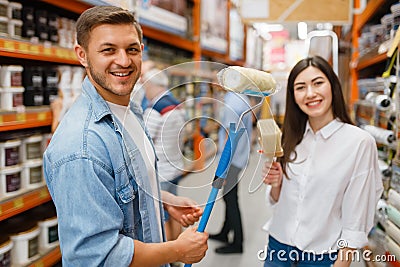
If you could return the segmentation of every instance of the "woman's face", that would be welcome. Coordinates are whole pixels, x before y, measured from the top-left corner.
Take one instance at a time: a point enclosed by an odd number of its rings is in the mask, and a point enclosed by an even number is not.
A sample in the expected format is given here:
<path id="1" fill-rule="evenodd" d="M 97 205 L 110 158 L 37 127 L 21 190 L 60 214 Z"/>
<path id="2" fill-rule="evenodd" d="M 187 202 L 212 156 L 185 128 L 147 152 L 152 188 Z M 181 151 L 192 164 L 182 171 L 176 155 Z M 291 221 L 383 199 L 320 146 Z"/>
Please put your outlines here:
<path id="1" fill-rule="evenodd" d="M 299 73 L 294 82 L 294 93 L 295 101 L 303 112 L 308 115 L 309 121 L 314 131 L 318 130 L 333 120 L 332 101 L 332 91 L 330 82 L 324 73 L 316 67 L 310 66 Z"/>

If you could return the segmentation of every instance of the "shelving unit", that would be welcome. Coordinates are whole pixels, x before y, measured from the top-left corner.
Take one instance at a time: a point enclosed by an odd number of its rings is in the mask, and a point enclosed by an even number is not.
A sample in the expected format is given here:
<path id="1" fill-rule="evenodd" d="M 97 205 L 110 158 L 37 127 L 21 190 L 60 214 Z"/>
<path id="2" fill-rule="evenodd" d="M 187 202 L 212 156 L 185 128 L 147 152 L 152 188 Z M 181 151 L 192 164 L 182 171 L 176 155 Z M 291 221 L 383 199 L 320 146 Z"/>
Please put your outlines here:
<path id="1" fill-rule="evenodd" d="M 378 53 L 378 46 L 361 56 L 360 57 L 358 40 L 364 28 L 378 19 L 380 19 L 383 15 L 391 13 L 390 6 L 399 1 L 372 0 L 367 3 L 366 9 L 360 14 L 354 16 L 351 34 L 353 49 L 351 68 L 351 77 L 352 91 L 350 102 L 357 105 L 359 110 L 365 108 L 365 111 L 361 110 L 356 116 L 356 122 L 357 118 L 365 124 L 370 124 L 377 127 L 386 130 L 389 124 L 382 118 L 382 122 L 386 122 L 381 124 L 381 114 L 386 118 L 387 114 L 398 117 L 398 107 L 394 110 L 384 111 L 373 108 L 369 108 L 360 102 L 358 83 L 358 78 L 374 79 L 381 76 L 385 70 L 385 64 L 388 58 L 386 51 L 382 53 Z M 389 200 L 387 191 L 394 189 L 393 182 L 397 168 L 394 155 L 398 153 L 397 149 L 398 145 L 394 142 L 393 144 L 385 144 L 377 141 L 377 145 L 380 152 L 379 157 L 388 164 L 388 168 L 393 174 L 383 177 L 385 191 L 382 197 L 384 204 Z M 381 256 L 391 256 L 385 240 L 381 240 L 382 236 L 391 237 L 391 233 L 385 232 L 386 226 L 386 220 L 390 220 L 388 216 L 379 215 L 381 211 L 377 211 L 377 225 L 375 225 L 375 230 L 371 237 L 374 242 L 382 242 L 383 249 L 381 246 L 379 249 L 386 250 L 386 254 Z M 390 266 L 395 267 L 400 266 L 400 259 L 396 258 L 396 261 L 390 261 L 386 262 L 386 266 Z M 399 140 L 396 127 L 398 128 L 398 121 L 391 125 L 394 134 L 397 134 L 396 139 L 397 144 Z M 366 263 L 367 266 L 376 267 L 374 261 Z M 360 1 L 356 0 L 354 3 L 356 8 L 359 7 Z M 395 99 L 400 94 L 395 91 Z M 389 178 L 390 182 L 385 183 Z"/>
<path id="2" fill-rule="evenodd" d="M 36 60 L 56 63 L 76 65 L 80 65 L 73 50 L 60 47 L 49 46 L 47 47 L 42 44 L 33 44 L 29 42 L 20 40 L 8 39 L 4 38 L 0 38 L 0 57 L 4 57 L 19 58 L 29 60 Z"/>
<path id="3" fill-rule="evenodd" d="M 43 42 L 33 43 L 23 39 L 13 39 L 5 37 L 0 37 L 0 58 L 6 59 L 2 62 L 33 62 L 38 65 L 42 64 L 63 64 L 68 65 L 81 66 L 73 50 L 57 46 L 48 42 Z M 187 38 L 144 25 L 141 25 L 143 30 L 144 38 L 156 41 L 190 53 L 193 60 L 198 61 L 204 57 L 209 58 L 228 65 L 243 65 L 245 61 L 245 54 L 242 60 L 237 61 L 229 59 L 229 50 L 224 54 L 205 50 L 201 48 L 200 41 L 200 29 L 201 25 L 200 18 L 200 0 L 191 0 L 191 39 Z M 52 113 L 49 106 L 40 106 L 38 107 L 27 107 L 23 110 L 9 111 L 0 111 L 0 133 L 6 133 L 10 131 L 17 131 L 51 126 L 52 122 Z M 0 223 L 4 221 L 36 207 L 40 206 L 52 200 L 46 186 L 36 189 L 23 192 L 20 195 L 0 200 Z M 20 0 L 24 3 L 30 3 L 42 2 L 46 5 L 70 12 L 77 16 L 85 10 L 91 7 L 91 5 L 78 0 L 63 1 L 55 0 L 38 0 L 34 2 L 29 2 L 25 0 Z M 51 266 L 59 261 L 61 257 L 60 249 L 56 247 L 28 266 L 40 267 Z M 199 144 L 203 138 L 198 131 L 192 136 L 194 143 Z M 195 157 L 199 157 L 199 150 L 194 151 Z M 231 6 L 230 1 L 227 2 L 228 13 Z M 200 161 L 190 167 L 195 168 Z"/>
<path id="4" fill-rule="evenodd" d="M 41 107 L 37 108 L 36 107 L 32 108 L 26 108 L 25 112 L 9 111 L 0 113 L 0 132 L 4 132 L 6 131 L 24 129 L 40 127 L 45 126 L 50 126 L 52 122 L 52 115 L 51 111 L 49 107 Z"/>
<path id="5" fill-rule="evenodd" d="M 351 90 L 350 103 L 354 104 L 355 101 L 359 99 L 357 80 L 358 80 L 360 71 L 373 66 L 378 63 L 384 62 L 387 58 L 386 53 L 379 54 L 377 50 L 362 57 L 360 57 L 358 49 L 359 45 L 358 39 L 360 36 L 362 30 L 373 17 L 377 15 L 378 12 L 389 8 L 391 3 L 396 1 L 376 0 L 371 0 L 370 2 L 369 0 L 365 9 L 361 14 L 353 16 L 353 26 L 351 32 L 351 39 L 353 50 L 351 62 L 350 74 L 351 82 Z M 359 9 L 360 5 L 360 0 L 354 0 L 354 7 Z"/>
<path id="6" fill-rule="evenodd" d="M 2 221 L 13 216 L 40 205 L 47 202 L 51 200 L 51 198 L 46 186 L 42 187 L 25 193 L 5 200 L 0 203 L 0 221 Z"/>
<path id="7" fill-rule="evenodd" d="M 60 260 L 61 256 L 61 252 L 59 247 L 56 248 L 51 250 L 37 260 L 27 266 L 30 267 L 39 267 L 52 266 L 58 262 Z"/>

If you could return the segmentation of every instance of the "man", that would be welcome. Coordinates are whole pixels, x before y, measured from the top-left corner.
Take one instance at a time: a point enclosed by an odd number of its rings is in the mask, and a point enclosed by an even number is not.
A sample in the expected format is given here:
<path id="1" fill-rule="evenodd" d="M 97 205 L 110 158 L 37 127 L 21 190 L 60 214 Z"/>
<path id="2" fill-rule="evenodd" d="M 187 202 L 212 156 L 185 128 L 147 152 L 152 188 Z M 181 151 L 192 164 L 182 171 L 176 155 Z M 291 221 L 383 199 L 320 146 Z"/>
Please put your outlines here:
<path id="1" fill-rule="evenodd" d="M 164 208 L 184 226 L 192 225 L 203 213 L 191 200 L 173 195 L 159 190 L 155 154 L 150 138 L 145 130 L 139 107 L 129 101 L 132 89 L 140 74 L 143 46 L 141 29 L 131 13 L 118 7 L 106 6 L 96 6 L 82 13 L 76 24 L 77 40 L 75 51 L 79 61 L 86 69 L 87 75 L 82 85 L 82 93 L 60 123 L 44 155 L 44 169 L 46 181 L 57 210 L 60 242 L 63 266 L 158 266 L 177 261 L 188 263 L 197 262 L 203 258 L 207 249 L 207 234 L 199 233 L 193 228 L 187 228 L 176 241 L 164 242 L 163 226 L 161 216 L 161 198 L 165 203 Z"/>
<path id="2" fill-rule="evenodd" d="M 215 249 L 216 253 L 222 254 L 235 253 L 243 253 L 243 234 L 240 209 L 238 199 L 238 192 L 239 174 L 247 164 L 250 152 L 250 137 L 252 134 L 252 114 L 248 113 L 239 121 L 240 114 L 249 109 L 250 109 L 250 99 L 245 95 L 241 95 L 231 92 L 227 92 L 224 97 L 224 104 L 221 125 L 218 135 L 219 153 L 222 153 L 226 140 L 227 134 L 226 130 L 228 129 L 231 122 L 239 123 L 239 127 L 244 127 L 245 131 L 239 141 L 236 148 L 236 152 L 233 156 L 230 168 L 227 174 L 226 181 L 223 190 L 223 199 L 225 203 L 225 216 L 223 226 L 219 233 L 210 236 L 210 239 L 218 240 L 226 244 Z M 231 231 L 233 234 L 233 239 L 229 240 L 228 235 Z"/>

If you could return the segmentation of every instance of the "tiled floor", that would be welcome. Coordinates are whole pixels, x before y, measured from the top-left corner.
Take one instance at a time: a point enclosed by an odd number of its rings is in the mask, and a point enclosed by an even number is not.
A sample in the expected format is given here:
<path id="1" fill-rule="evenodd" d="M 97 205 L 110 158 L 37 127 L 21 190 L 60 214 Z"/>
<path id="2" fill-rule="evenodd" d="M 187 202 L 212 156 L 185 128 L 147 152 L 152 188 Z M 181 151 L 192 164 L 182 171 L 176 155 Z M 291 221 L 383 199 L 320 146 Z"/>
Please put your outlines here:
<path id="1" fill-rule="evenodd" d="M 261 181 L 261 166 L 260 155 L 255 152 L 251 154 L 248 166 L 241 176 L 241 180 L 239 186 L 239 197 L 242 219 L 244 235 L 244 252 L 241 254 L 235 254 L 221 255 L 214 252 L 215 248 L 222 244 L 217 241 L 209 240 L 209 249 L 204 259 L 199 263 L 192 265 L 195 267 L 208 267 L 212 266 L 225 267 L 233 267 L 263 266 L 263 262 L 258 259 L 258 252 L 265 249 L 266 234 L 262 229 L 263 225 L 271 215 L 271 211 L 267 207 L 265 203 L 265 187 L 263 185 L 253 193 L 257 186 Z M 188 196 L 194 199 L 200 204 L 205 204 L 207 200 L 211 188 L 210 184 L 214 176 L 216 168 L 218 162 L 214 162 L 202 172 L 188 175 L 180 183 L 181 187 L 178 190 L 178 194 Z M 224 203 L 220 196 L 216 201 L 208 223 L 206 229 L 207 232 L 212 233 L 218 232 L 223 223 Z M 350 267 L 364 267 L 365 263 L 353 263 Z"/>

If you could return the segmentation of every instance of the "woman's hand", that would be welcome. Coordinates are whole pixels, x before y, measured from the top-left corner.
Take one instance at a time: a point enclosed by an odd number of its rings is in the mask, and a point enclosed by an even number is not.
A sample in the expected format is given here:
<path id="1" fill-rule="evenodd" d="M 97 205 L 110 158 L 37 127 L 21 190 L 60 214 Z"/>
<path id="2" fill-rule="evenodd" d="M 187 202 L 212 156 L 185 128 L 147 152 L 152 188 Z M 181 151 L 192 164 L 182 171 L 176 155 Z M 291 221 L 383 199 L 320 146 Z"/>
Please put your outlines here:
<path id="1" fill-rule="evenodd" d="M 183 227 L 187 227 L 197 222 L 203 213 L 203 209 L 193 200 L 189 198 L 180 196 L 176 196 L 170 193 L 165 191 L 161 191 L 162 200 L 163 200 L 164 207 L 169 214 L 172 218 L 180 223 Z"/>
<path id="2" fill-rule="evenodd" d="M 280 188 L 282 183 L 283 177 L 283 173 L 282 168 L 280 163 L 273 161 L 275 162 L 268 162 L 268 161 L 264 163 L 264 165 L 262 171 L 263 182 L 270 185 L 275 188 L 276 187 Z"/>
<path id="3" fill-rule="evenodd" d="M 280 163 L 276 162 L 265 161 L 262 171 L 263 182 L 266 184 L 271 185 L 270 195 L 273 201 L 276 202 L 279 200 L 281 189 L 283 177 L 283 173 L 282 168 Z"/>

